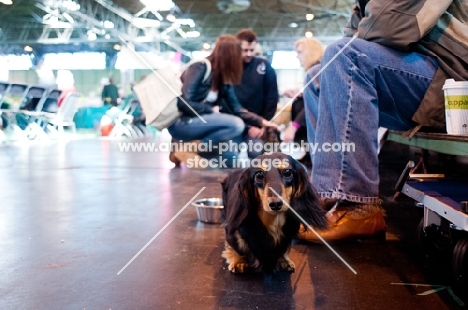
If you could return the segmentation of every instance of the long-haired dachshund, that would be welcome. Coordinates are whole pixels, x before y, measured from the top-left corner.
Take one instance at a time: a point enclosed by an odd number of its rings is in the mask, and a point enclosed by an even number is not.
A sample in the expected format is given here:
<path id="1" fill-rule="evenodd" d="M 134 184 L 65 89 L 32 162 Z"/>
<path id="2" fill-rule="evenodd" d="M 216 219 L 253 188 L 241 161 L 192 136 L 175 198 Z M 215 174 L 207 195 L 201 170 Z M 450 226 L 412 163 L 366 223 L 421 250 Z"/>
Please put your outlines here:
<path id="1" fill-rule="evenodd" d="M 224 225 L 226 242 L 222 257 L 226 259 L 230 271 L 234 273 L 243 273 L 250 269 L 255 272 L 262 271 L 269 273 L 276 271 L 295 271 L 295 265 L 288 256 L 292 240 L 298 232 L 300 227 L 300 219 L 289 209 L 288 205 L 313 227 L 320 228 L 326 228 L 325 212 L 321 206 L 317 193 L 311 185 L 305 168 L 290 156 L 282 153 L 274 153 L 269 155 L 262 155 L 252 160 L 249 168 L 236 170 L 227 176 L 222 183 L 224 208 L 226 213 L 226 219 Z"/>

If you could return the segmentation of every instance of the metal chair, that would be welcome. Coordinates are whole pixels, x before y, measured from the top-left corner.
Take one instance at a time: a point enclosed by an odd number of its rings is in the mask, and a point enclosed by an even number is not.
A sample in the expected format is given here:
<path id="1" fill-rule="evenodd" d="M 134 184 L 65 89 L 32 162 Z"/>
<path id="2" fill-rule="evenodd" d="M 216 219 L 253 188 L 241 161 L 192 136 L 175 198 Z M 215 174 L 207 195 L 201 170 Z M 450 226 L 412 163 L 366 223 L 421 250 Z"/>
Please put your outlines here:
<path id="1" fill-rule="evenodd" d="M 80 96 L 75 93 L 69 93 L 64 99 L 61 105 L 58 109 L 57 113 L 42 112 L 43 120 L 46 124 L 46 129 L 51 133 L 57 134 L 61 137 L 64 133 L 65 127 L 71 128 L 72 131 L 75 135 L 76 131 L 76 128 L 74 120 L 74 116 L 77 110 L 77 103 Z"/>

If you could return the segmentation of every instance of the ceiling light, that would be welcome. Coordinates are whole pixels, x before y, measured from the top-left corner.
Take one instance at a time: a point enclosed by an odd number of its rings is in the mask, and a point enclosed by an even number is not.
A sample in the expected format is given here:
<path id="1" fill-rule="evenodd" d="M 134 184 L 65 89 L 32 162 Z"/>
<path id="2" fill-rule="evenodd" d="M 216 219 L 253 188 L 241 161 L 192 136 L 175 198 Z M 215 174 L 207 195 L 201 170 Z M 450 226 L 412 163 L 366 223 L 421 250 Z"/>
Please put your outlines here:
<path id="1" fill-rule="evenodd" d="M 212 46 L 208 43 L 204 43 L 203 45 L 203 49 L 205 50 L 209 50 L 211 47 Z"/>
<path id="2" fill-rule="evenodd" d="M 290 22 L 292 23 L 288 24 L 288 27 L 293 28 L 297 28 L 298 26 L 298 24 L 294 22 Z"/>
<path id="3" fill-rule="evenodd" d="M 146 28 L 156 28 L 160 27 L 160 22 L 161 21 L 152 19 L 144 18 L 133 18 L 132 20 L 132 24 L 136 27 L 141 29 Z"/>
<path id="4" fill-rule="evenodd" d="M 174 1 L 170 0 L 157 0 L 159 1 L 151 0 L 140 0 L 140 2 L 144 4 L 148 10 L 163 11 L 169 11 L 175 7 Z"/>
<path id="5" fill-rule="evenodd" d="M 80 5 L 74 1 L 72 0 L 65 0 L 60 3 L 61 6 L 71 11 L 78 11 L 80 9 Z"/>
<path id="6" fill-rule="evenodd" d="M 28 52 L 32 52 L 33 50 L 34 49 L 30 46 L 25 46 L 24 49 L 24 51 Z"/>
<path id="7" fill-rule="evenodd" d="M 235 13 L 241 12 L 246 10 L 250 7 L 251 3 L 250 1 L 246 0 L 226 0 L 224 1 L 219 1 L 217 2 L 217 6 L 219 10 L 226 14 Z"/>
<path id="8" fill-rule="evenodd" d="M 91 30 L 88 30 L 87 33 L 87 38 L 89 41 L 93 41 L 97 39 L 97 35 L 96 35 L 95 31 Z"/>
<path id="9" fill-rule="evenodd" d="M 200 36 L 200 32 L 198 31 L 190 31 L 186 32 L 186 37 L 189 38 L 196 38 Z"/>
<path id="10" fill-rule="evenodd" d="M 0 0 L 0 3 L 2 3 L 6 5 L 12 5 L 13 4 L 12 0 Z"/>
<path id="11" fill-rule="evenodd" d="M 306 14 L 306 20 L 309 21 L 313 20 L 314 18 L 314 14 Z"/>
<path id="12" fill-rule="evenodd" d="M 121 46 L 118 44 L 116 44 L 112 47 L 116 50 L 121 50 Z"/>
<path id="13" fill-rule="evenodd" d="M 106 19 L 103 23 L 104 28 L 111 29 L 115 28 L 114 27 L 114 23 L 111 21 L 107 20 Z"/>
<path id="14" fill-rule="evenodd" d="M 166 17 L 167 20 L 173 23 L 174 22 L 176 21 L 176 16 L 172 14 L 168 14 Z"/>
<path id="15" fill-rule="evenodd" d="M 308 38 L 312 38 L 313 36 L 313 35 L 312 31 L 306 31 L 305 33 L 305 37 Z"/>

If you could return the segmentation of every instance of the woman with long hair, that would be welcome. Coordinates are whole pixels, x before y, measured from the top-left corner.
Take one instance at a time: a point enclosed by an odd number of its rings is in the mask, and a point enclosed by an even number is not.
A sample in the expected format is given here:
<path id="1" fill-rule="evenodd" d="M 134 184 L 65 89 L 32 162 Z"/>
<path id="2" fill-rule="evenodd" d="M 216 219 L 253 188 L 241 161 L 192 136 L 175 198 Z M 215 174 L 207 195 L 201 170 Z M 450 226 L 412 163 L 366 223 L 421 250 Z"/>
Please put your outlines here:
<path id="1" fill-rule="evenodd" d="M 237 155 L 237 149 L 230 150 L 229 154 L 218 154 L 217 144 L 228 141 L 239 141 L 246 124 L 259 127 L 275 125 L 243 108 L 235 95 L 232 85 L 240 83 L 242 75 L 242 65 L 241 48 L 237 39 L 231 35 L 222 35 L 218 39 L 212 52 L 205 60 L 192 63 L 181 75 L 182 87 L 182 94 L 179 99 L 177 105 L 182 116 L 167 129 L 174 140 L 181 142 L 176 145 L 178 149 L 170 153 L 170 160 L 178 166 L 182 162 L 190 162 L 192 166 L 203 157 L 222 156 L 227 158 Z M 180 150 L 185 142 L 191 142 L 197 150 L 187 151 L 187 148 Z M 209 67 L 211 67 L 211 72 L 207 79 L 203 78 Z M 215 150 L 205 150 L 206 145 L 215 146 Z M 200 153 L 200 144 L 205 152 Z"/>

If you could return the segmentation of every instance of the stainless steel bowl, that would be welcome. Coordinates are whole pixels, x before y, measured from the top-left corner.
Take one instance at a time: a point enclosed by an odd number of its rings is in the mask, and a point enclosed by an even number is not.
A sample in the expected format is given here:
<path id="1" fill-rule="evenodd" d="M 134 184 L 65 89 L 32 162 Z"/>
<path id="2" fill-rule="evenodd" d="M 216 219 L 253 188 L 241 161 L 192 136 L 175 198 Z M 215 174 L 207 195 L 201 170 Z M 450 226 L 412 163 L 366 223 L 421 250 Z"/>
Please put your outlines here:
<path id="1" fill-rule="evenodd" d="M 192 203 L 196 208 L 198 220 L 207 223 L 219 224 L 224 222 L 225 214 L 222 199 L 220 198 L 206 198 L 204 199 L 197 200 Z"/>

